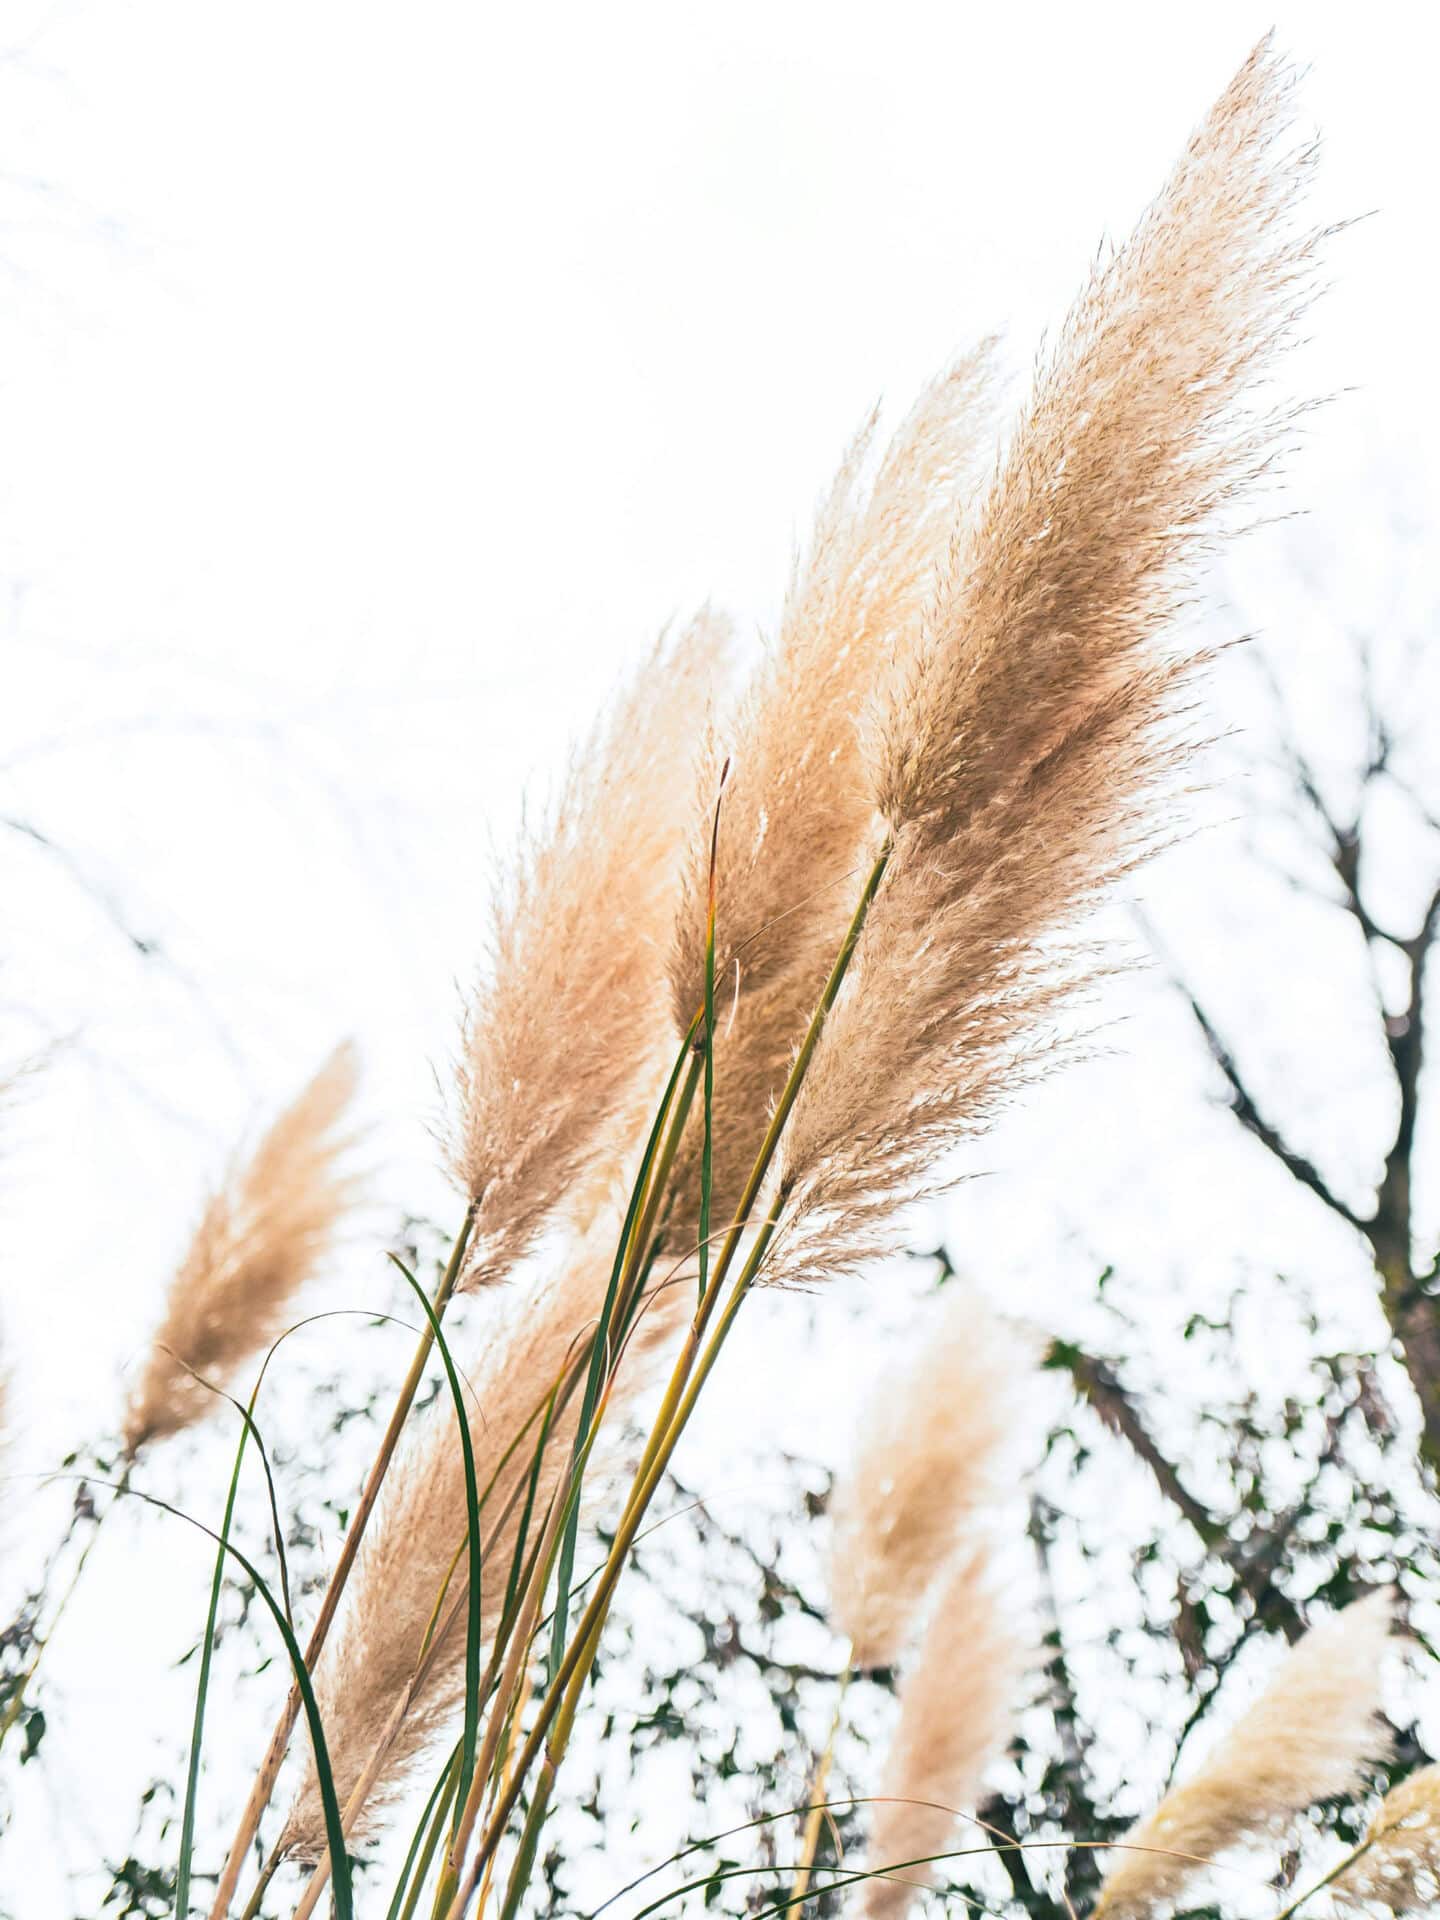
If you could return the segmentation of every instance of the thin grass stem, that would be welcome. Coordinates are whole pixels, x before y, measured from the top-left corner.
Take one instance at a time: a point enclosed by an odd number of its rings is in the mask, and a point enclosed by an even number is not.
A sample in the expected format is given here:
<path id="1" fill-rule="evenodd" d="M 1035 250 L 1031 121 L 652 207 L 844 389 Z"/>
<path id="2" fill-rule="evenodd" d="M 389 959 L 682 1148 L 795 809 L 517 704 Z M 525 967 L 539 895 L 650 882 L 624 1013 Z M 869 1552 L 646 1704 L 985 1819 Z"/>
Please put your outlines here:
<path id="1" fill-rule="evenodd" d="M 257 1920 L 266 1892 L 284 1860 L 284 1854 L 278 1843 L 266 1858 L 240 1920 Z"/>
<path id="2" fill-rule="evenodd" d="M 1314 1897 L 1333 1883 L 1373 1847 L 1378 1836 L 1372 1831 L 1354 1848 L 1337 1862 L 1326 1874 L 1295 1897 L 1275 1916 L 1275 1920 L 1288 1920 Z"/>
<path id="3" fill-rule="evenodd" d="M 699 1063 L 693 1056 L 695 1029 L 693 1023 L 676 1057 L 637 1172 L 598 1325 L 591 1346 L 583 1401 L 573 1451 L 573 1470 L 578 1479 L 582 1449 L 590 1431 L 610 1348 L 610 1331 L 618 1302 L 631 1291 L 628 1284 L 639 1267 L 683 1134 L 695 1091 Z M 569 1613 L 569 1592 L 578 1533 L 578 1497 L 561 1543 L 550 1651 L 551 1676 L 563 1653 Z M 687 1058 L 691 1061 L 682 1086 L 681 1075 Z"/>
<path id="4" fill-rule="evenodd" d="M 808 1890 L 827 1809 L 825 1795 L 852 1671 L 848 1662 L 841 1676 L 834 1710 L 826 1744 L 817 1762 L 801 1840 L 801 1853 L 791 1890 L 793 1895 L 803 1896 Z"/>

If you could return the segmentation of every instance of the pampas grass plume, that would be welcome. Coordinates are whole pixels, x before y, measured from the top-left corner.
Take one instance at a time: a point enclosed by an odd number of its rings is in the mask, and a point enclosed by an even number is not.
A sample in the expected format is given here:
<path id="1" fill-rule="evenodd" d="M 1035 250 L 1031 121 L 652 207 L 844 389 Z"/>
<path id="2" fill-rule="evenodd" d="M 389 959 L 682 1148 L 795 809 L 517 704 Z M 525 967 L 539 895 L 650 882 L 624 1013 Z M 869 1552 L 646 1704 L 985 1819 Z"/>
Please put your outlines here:
<path id="1" fill-rule="evenodd" d="M 860 752 L 860 721 L 900 639 L 917 626 L 943 569 L 955 522 L 978 490 L 992 452 L 997 378 L 989 342 L 963 357 L 927 387 L 878 460 L 871 460 L 877 422 L 873 416 L 855 439 L 823 503 L 807 550 L 795 564 L 777 637 L 755 672 L 735 714 L 712 730 L 699 764 L 697 800 L 668 964 L 672 1011 L 679 1030 L 686 1031 L 704 996 L 711 815 L 728 760 L 716 861 L 718 1023 L 713 1188 L 717 1216 L 727 1221 L 764 1130 L 769 1104 L 782 1082 L 842 935 L 872 834 L 874 810 Z M 699 1196 L 699 1127 L 686 1140 L 675 1181 L 684 1222 L 693 1225 Z"/>
<path id="2" fill-rule="evenodd" d="M 1440 1901 L 1440 1765 L 1432 1764 L 1416 1771 L 1386 1794 L 1367 1831 L 1365 1849 L 1330 1885 L 1330 1897 L 1346 1911 L 1379 1908 L 1398 1916 L 1432 1913 Z"/>
<path id="3" fill-rule="evenodd" d="M 525 1256 L 562 1205 L 595 1196 L 597 1159 L 614 1172 L 663 1083 L 663 962 L 693 788 L 693 762 L 712 694 L 729 667 L 730 629 L 722 617 L 705 610 L 674 640 L 661 639 L 620 699 L 573 754 L 559 794 L 538 822 L 529 825 L 495 888 L 483 975 L 465 1009 L 455 1073 L 456 1097 L 446 1156 L 453 1176 L 476 1212 L 478 1237 L 462 1286 L 495 1282 Z"/>
<path id="4" fill-rule="evenodd" d="M 1109 1920 L 1140 1920 L 1168 1904 L 1191 1877 L 1212 1860 L 1248 1842 L 1277 1837 L 1314 1801 L 1353 1792 L 1362 1784 L 1365 1766 L 1386 1756 L 1390 1740 L 1379 1716 L 1381 1674 L 1391 1622 L 1391 1598 L 1382 1591 L 1322 1620 L 1287 1652 L 1269 1685 L 1192 1776 L 1174 1789 L 1119 1842 L 1095 1911 Z"/>
<path id="5" fill-rule="evenodd" d="M 830 1580 L 833 1624 L 852 1642 L 851 1664 L 858 1669 L 897 1664 L 917 1617 L 964 1529 L 979 1510 L 1008 1493 L 1004 1469 L 1015 1453 L 1016 1432 L 1026 1384 L 1037 1356 L 1036 1344 L 1018 1329 L 986 1310 L 970 1289 L 957 1287 L 940 1310 L 927 1316 L 917 1351 L 883 1378 L 857 1421 L 862 1443 L 851 1472 L 839 1481 L 833 1505 Z"/>
<path id="6" fill-rule="evenodd" d="M 340 1223 L 358 1198 L 360 1185 L 345 1160 L 353 1139 L 344 1126 L 356 1087 L 358 1066 L 353 1046 L 340 1046 L 293 1102 L 277 1118 L 248 1160 L 238 1165 L 212 1195 L 170 1289 L 166 1309 L 124 1417 L 123 1440 L 130 1455 L 148 1441 L 190 1426 L 216 1405 L 215 1396 L 196 1376 L 220 1385 L 282 1333 L 299 1292 L 331 1250 Z"/>
<path id="7" fill-rule="evenodd" d="M 1217 102 L 1128 244 L 1100 263 L 1048 352 L 984 496 L 958 530 L 952 557 L 924 618 L 909 629 L 871 710 L 866 743 L 873 797 L 894 844 L 842 994 L 823 1031 L 787 1136 L 780 1185 L 790 1197 L 790 1225 L 771 1272 L 780 1281 L 862 1264 L 893 1245 L 895 1206 L 923 1187 L 958 1140 L 977 1131 L 1048 1059 L 1054 1015 L 1096 971 L 1086 950 L 1059 941 L 1164 832 L 1156 797 L 1185 756 L 1182 695 L 1193 658 L 1160 640 L 1193 593 L 1208 544 L 1273 469 L 1294 411 L 1258 412 L 1254 395 L 1285 347 L 1314 282 L 1314 236 L 1294 231 L 1293 214 L 1310 156 L 1284 152 L 1291 74 L 1262 44 Z"/>
<path id="8" fill-rule="evenodd" d="M 863 1912 L 872 1920 L 899 1920 L 921 1888 L 936 1883 L 939 1863 L 904 1866 L 948 1850 L 964 1816 L 973 1814 L 982 1797 L 985 1772 L 1005 1753 L 1038 1656 L 1012 1589 L 999 1578 L 989 1547 L 982 1543 L 958 1559 L 941 1584 L 936 1604 L 913 1661 L 902 1678 L 898 1719 L 871 1817 L 868 1865 L 877 1876 L 864 1882 Z M 985 1833 L 977 1824 L 963 1844 L 984 1847 Z"/>

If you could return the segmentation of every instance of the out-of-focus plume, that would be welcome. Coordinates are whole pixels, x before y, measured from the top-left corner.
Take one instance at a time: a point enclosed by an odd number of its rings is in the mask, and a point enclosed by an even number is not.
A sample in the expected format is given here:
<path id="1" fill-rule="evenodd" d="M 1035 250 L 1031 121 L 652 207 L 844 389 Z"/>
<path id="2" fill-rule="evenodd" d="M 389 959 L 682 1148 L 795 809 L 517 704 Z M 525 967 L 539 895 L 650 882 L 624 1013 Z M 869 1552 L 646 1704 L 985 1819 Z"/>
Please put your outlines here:
<path id="1" fill-rule="evenodd" d="M 901 1682 L 899 1716 L 870 1820 L 869 1867 L 878 1876 L 865 1881 L 863 1911 L 874 1920 L 899 1920 L 920 1889 L 936 1882 L 937 1864 L 921 1864 L 952 1846 L 963 1818 L 971 1816 L 982 1799 L 985 1773 L 1006 1751 L 1039 1658 L 1022 1604 L 997 1574 L 989 1547 L 981 1542 L 954 1563 L 942 1583 L 927 1628 Z M 980 1848 L 988 1844 L 984 1830 L 975 1824 L 960 1844 Z"/>
<path id="2" fill-rule="evenodd" d="M 830 1578 L 833 1623 L 851 1642 L 853 1667 L 895 1665 L 942 1569 L 977 1512 L 1009 1494 L 1005 1468 L 1015 1457 L 1025 1389 L 1037 1357 L 1036 1342 L 989 1311 L 970 1290 L 957 1288 L 941 1310 L 927 1317 L 913 1354 L 881 1379 L 856 1425 L 861 1440 L 854 1466 L 838 1485 L 832 1507 Z"/>
<path id="3" fill-rule="evenodd" d="M 1401 1917 L 1434 1913 L 1440 1903 L 1440 1765 L 1431 1764 L 1416 1771 L 1386 1794 L 1366 1833 L 1363 1850 L 1328 1887 L 1331 1899 L 1345 1911 L 1373 1912 L 1377 1908 Z"/>
<path id="4" fill-rule="evenodd" d="M 1387 1755 L 1390 1740 L 1380 1716 L 1382 1671 L 1391 1619 L 1391 1597 L 1382 1591 L 1314 1625 L 1284 1657 L 1269 1685 L 1198 1769 L 1120 1840 L 1095 1909 L 1108 1920 L 1141 1920 L 1164 1907 L 1208 1862 L 1246 1843 L 1281 1837 L 1294 1819 L 1316 1800 L 1353 1793 L 1362 1785 L 1365 1767 Z"/>
<path id="5" fill-rule="evenodd" d="M 222 1384 L 283 1331 L 299 1293 L 331 1250 L 340 1224 L 359 1196 L 359 1183 L 346 1161 L 353 1139 L 345 1127 L 357 1080 L 357 1055 L 349 1044 L 339 1047 L 302 1092 L 271 1126 L 250 1158 L 236 1167 L 210 1197 L 187 1253 L 171 1285 L 166 1309 L 125 1415 L 123 1438 L 129 1454 L 146 1442 L 189 1426 L 216 1406 L 216 1398 L 200 1380 Z"/>

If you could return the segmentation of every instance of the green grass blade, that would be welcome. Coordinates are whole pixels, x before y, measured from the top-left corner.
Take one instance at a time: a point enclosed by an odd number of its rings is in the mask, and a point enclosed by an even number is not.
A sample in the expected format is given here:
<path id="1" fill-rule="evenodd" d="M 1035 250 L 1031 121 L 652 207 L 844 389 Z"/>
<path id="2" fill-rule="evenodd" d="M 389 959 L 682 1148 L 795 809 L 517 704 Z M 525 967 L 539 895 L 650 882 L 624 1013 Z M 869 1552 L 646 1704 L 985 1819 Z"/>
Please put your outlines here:
<path id="1" fill-rule="evenodd" d="M 401 1920 L 402 1908 L 407 1919 L 413 1912 L 440 1834 L 453 1788 L 462 1745 L 458 1741 L 450 1753 L 420 1815 L 386 1916 L 386 1920 Z M 412 1872 L 415 1876 L 414 1885 L 410 1885 Z"/>
<path id="2" fill-rule="evenodd" d="M 457 1786 L 457 1803 L 463 1805 L 473 1775 L 478 1742 L 480 1671 L 480 1645 L 482 1633 L 482 1551 L 479 1520 L 479 1498 L 468 1413 L 458 1373 L 438 1317 L 423 1287 L 393 1251 L 389 1257 L 414 1291 L 428 1319 L 447 1376 L 459 1430 L 464 1469 L 467 1524 L 468 1598 L 466 1650 L 465 1712 Z"/>
<path id="3" fill-rule="evenodd" d="M 529 1475 L 525 1500 L 517 1532 L 501 1619 L 509 1619 L 517 1599 L 526 1546 L 555 1405 L 555 1394 L 553 1390 L 548 1400 Z"/>
<path id="4" fill-rule="evenodd" d="M 283 1528 L 280 1514 L 276 1488 L 267 1450 L 261 1433 L 252 1418 L 255 1401 L 253 1396 L 249 1410 L 240 1407 L 238 1401 L 231 1400 L 244 1419 L 247 1433 L 254 1441 L 266 1482 L 272 1525 L 272 1533 L 278 1564 L 282 1602 L 286 1618 L 293 1627 L 294 1619 Z"/>
<path id="5" fill-rule="evenodd" d="M 959 1848 L 889 1863 L 883 1867 L 850 1871 L 836 1865 L 820 1869 L 835 1876 L 825 1883 L 753 1911 L 753 1920 L 775 1920 L 776 1916 L 799 1911 L 808 1903 L 838 1890 L 955 1859 L 980 1856 L 999 1850 L 988 1843 L 982 1846 Z M 708 1891 L 719 1884 L 749 1877 L 771 1877 L 796 1871 L 795 1865 L 772 1862 L 762 1866 L 717 1868 L 703 1877 L 670 1889 L 667 1893 L 634 1913 L 631 1920 L 647 1920 L 687 1894 Z M 989 1907 L 972 1895 L 964 1894 L 967 1914 L 1002 1920 L 1001 1910 Z"/>
<path id="6" fill-rule="evenodd" d="M 229 1401 L 239 1414 L 243 1423 L 222 1524 L 202 1649 L 191 1738 L 176 1884 L 176 1920 L 187 1920 L 192 1873 L 195 1812 L 214 1635 L 229 1535 L 247 1441 L 254 1439 L 265 1475 L 286 1620 L 294 1625 L 284 1538 L 276 1489 L 267 1450 L 253 1414 L 268 1366 L 285 1339 L 324 1318 L 351 1317 L 361 1310 L 337 1309 L 309 1316 L 286 1329 L 268 1349 L 247 1408 L 234 1397 L 194 1374 L 199 1383 Z M 394 1321 L 414 1333 L 410 1323 Z M 372 1321 L 376 1316 L 367 1312 L 362 1316 Z M 392 1315 L 380 1315 L 381 1320 L 394 1320 Z"/>
<path id="7" fill-rule="evenodd" d="M 528 1887 L 541 1830 L 548 1810 L 550 1776 L 546 1775 L 540 1781 L 526 1823 L 516 1858 L 512 1866 L 500 1920 L 514 1920 L 521 1901 Z"/>
<path id="8" fill-rule="evenodd" d="M 274 1541 L 279 1564 L 285 1618 L 293 1626 L 287 1561 L 276 1490 L 267 1449 L 252 1415 L 271 1359 L 280 1343 L 277 1339 L 266 1354 L 247 1407 L 203 1378 L 192 1368 L 187 1369 L 201 1385 L 228 1401 L 241 1417 L 242 1427 L 229 1486 L 213 1575 L 198 1676 L 177 1869 L 175 1912 L 178 1920 L 187 1920 L 192 1872 L 196 1800 L 216 1622 L 224 1578 L 225 1559 L 247 1443 L 253 1437 L 264 1470 L 270 1506 Z"/>
<path id="9" fill-rule="evenodd" d="M 332 1865 L 333 1900 L 336 1920 L 354 1920 L 352 1877 L 323 1725 L 311 1679 L 293 1629 L 257 1567 L 240 1550 L 203 1523 L 167 1501 L 132 1486 L 122 1487 L 115 1483 L 105 1483 L 187 1523 L 217 1543 L 222 1552 L 237 1563 L 253 1585 L 281 1635 L 301 1697 L 311 1742 Z"/>
<path id="10" fill-rule="evenodd" d="M 216 1621 L 224 1577 L 226 1557 L 246 1446 L 253 1422 L 247 1414 L 236 1450 L 217 1549 L 202 1647 L 191 1736 L 177 1870 L 175 1908 L 177 1920 L 188 1920 L 197 1792 Z M 287 1593 L 286 1614 L 290 1612 Z"/>

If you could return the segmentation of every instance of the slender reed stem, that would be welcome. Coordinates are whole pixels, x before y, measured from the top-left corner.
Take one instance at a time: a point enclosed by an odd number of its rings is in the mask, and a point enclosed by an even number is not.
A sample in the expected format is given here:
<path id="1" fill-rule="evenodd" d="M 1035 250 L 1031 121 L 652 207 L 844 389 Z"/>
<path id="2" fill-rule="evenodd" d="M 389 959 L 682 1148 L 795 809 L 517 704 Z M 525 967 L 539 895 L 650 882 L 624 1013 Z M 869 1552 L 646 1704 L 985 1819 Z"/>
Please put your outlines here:
<path id="1" fill-rule="evenodd" d="M 305 1649 L 305 1666 L 312 1671 L 324 1646 L 369 1519 L 419 1386 L 434 1342 L 434 1331 L 428 1323 L 421 1335 L 375 1459 L 367 1477 Z M 224 1920 L 234 1895 L 247 1850 L 270 1799 L 302 1703 L 298 1686 L 292 1686 L 240 1819 L 212 1904 L 210 1920 Z M 436 1319 L 442 1317 L 456 1286 L 475 1222 L 477 1207 L 473 1200 L 466 1212 L 446 1268 L 431 1303 Z"/>
<path id="2" fill-rule="evenodd" d="M 1372 1848 L 1379 1836 L 1372 1831 L 1352 1850 L 1338 1861 L 1326 1874 L 1295 1897 L 1275 1916 L 1275 1920 L 1288 1920 L 1315 1896 L 1333 1883 Z"/>
<path id="3" fill-rule="evenodd" d="M 462 1541 L 433 1610 L 414 1668 L 383 1729 L 342 1812 L 342 1829 L 347 1835 L 371 1793 L 398 1734 L 430 1672 L 438 1646 L 450 1630 L 468 1596 L 458 1594 L 443 1614 L 445 1595 L 458 1560 L 467 1543 Z M 482 1707 L 494 1692 L 497 1670 L 513 1614 L 513 1603 L 508 1600 L 496 1634 L 496 1643 L 478 1692 Z M 321 1854 L 292 1920 L 307 1920 L 328 1880 L 331 1863 L 328 1847 Z M 483 1557 L 489 1557 L 512 1509 L 513 1493 L 482 1543 Z M 447 1809 L 459 1786 L 459 1767 L 446 1792 Z M 487 1726 L 486 1742 L 478 1764 L 483 1773 L 491 1743 Z M 523 1535 L 516 1545 L 517 1562 L 523 1551 Z M 541 1550 L 538 1546 L 531 1560 L 531 1567 Z M 493 1475 L 486 1496 L 495 1483 Z"/>
<path id="4" fill-rule="evenodd" d="M 284 1858 L 281 1848 L 277 1845 L 272 1850 L 262 1867 L 256 1883 L 240 1920 L 257 1920 L 264 1897 Z"/>
<path id="5" fill-rule="evenodd" d="M 714 1030 L 715 984 L 715 951 L 719 832 L 723 791 L 729 768 L 728 758 L 720 777 L 720 790 L 714 810 L 709 860 L 704 971 L 703 1031 L 704 1086 L 701 1182 L 698 1229 L 698 1294 L 703 1299 L 708 1282 L 710 1221 L 713 1178 Z"/>
<path id="6" fill-rule="evenodd" d="M 433 1667 L 434 1661 L 455 1623 L 467 1596 L 458 1593 L 445 1605 L 450 1582 L 468 1542 L 460 1540 L 430 1618 L 409 1680 L 368 1758 L 362 1776 L 362 1787 L 353 1792 L 341 1818 L 347 1834 Z M 549 1530 L 525 1558 L 525 1529 L 522 1522 L 502 1610 L 481 1692 L 482 1703 L 495 1692 L 497 1669 L 508 1648 L 511 1630 L 536 1568 L 543 1566 L 547 1582 L 552 1563 L 541 1558 L 547 1541 L 554 1542 Z M 554 1418 L 569 1402 L 588 1359 L 588 1347 L 582 1347 L 570 1362 L 562 1379 L 539 1400 L 514 1439 L 509 1443 L 481 1498 L 482 1510 L 519 1441 L 549 1407 L 539 1446 L 542 1451 Z M 517 1481 L 505 1498 L 484 1539 L 482 1551 L 488 1560 L 521 1495 L 524 1482 Z M 328 1848 L 318 1861 L 311 1883 L 319 1894 L 329 1870 Z M 483 1775 L 492 1747 L 487 1725 L 486 1743 L 476 1766 Z M 450 1783 L 446 1805 L 453 1799 L 459 1778 Z"/>
<path id="7" fill-rule="evenodd" d="M 602 1318 L 588 1344 L 586 1385 L 568 1483 L 556 1501 L 524 1604 L 528 1618 L 535 1619 L 558 1555 L 560 1571 L 552 1629 L 551 1678 L 562 1657 L 581 1479 L 604 1406 L 602 1387 L 608 1354 L 616 1354 L 643 1287 L 652 1239 L 702 1071 L 704 1055 L 695 1048 L 699 1017 L 686 1035 L 645 1151 Z M 452 1894 L 487 1788 L 487 1767 L 479 1766 L 457 1819 L 442 1896 Z M 524 1651 L 524 1637 L 513 1642 L 502 1696 L 519 1681 L 514 1659 Z M 689 1054 L 689 1068 L 680 1082 L 681 1062 Z M 494 1746 L 487 1730 L 487 1749 Z M 437 1914 L 445 1910 L 437 1900 Z"/>
<path id="8" fill-rule="evenodd" d="M 841 1676 L 826 1745 L 817 1762 L 802 1837 L 800 1859 L 791 1886 L 792 1899 L 801 1900 L 808 1893 L 827 1807 L 826 1792 L 846 1696 L 853 1670 L 848 1662 Z"/>
<path id="9" fill-rule="evenodd" d="M 508 1779 L 514 1735 L 533 1690 L 533 1680 L 528 1678 L 507 1717 L 506 1733 L 497 1761 L 497 1787 Z M 478 1893 L 478 1908 L 482 1917 L 489 1898 L 491 1880 L 497 1859 L 493 1855 L 481 1880 Z"/>
<path id="10" fill-rule="evenodd" d="M 739 1309 L 769 1246 L 781 1202 L 779 1197 L 757 1236 L 735 1290 L 664 1435 L 642 1482 L 633 1489 L 610 1558 L 601 1571 L 601 1585 L 577 1632 L 558 1709 L 553 1709 L 553 1724 L 544 1745 L 544 1757 L 522 1833 L 501 1920 L 512 1920 L 530 1871 L 555 1782 L 598 1648 L 612 1596 L 637 1531 Z M 517 1764 L 517 1773 L 532 1764 L 544 1731 L 543 1714 Z M 459 1920 L 475 1884 L 476 1869 L 466 1879 L 461 1898 L 449 1911 L 449 1920 Z M 496 1811 L 481 1849 L 497 1845 L 502 1831 Z"/>
<path id="11" fill-rule="evenodd" d="M 691 1052 L 697 1028 L 694 1022 L 681 1045 L 643 1153 L 595 1336 L 591 1341 L 584 1396 L 573 1449 L 573 1473 L 582 1473 L 581 1453 L 588 1443 L 605 1368 L 611 1357 L 617 1312 L 627 1313 L 693 1102 L 701 1062 Z M 578 1480 L 575 1497 L 560 1548 L 556 1598 L 549 1656 L 552 1676 L 563 1652 L 569 1613 L 570 1586 L 578 1531 Z M 687 1055 L 690 1067 L 676 1094 Z"/>
<path id="12" fill-rule="evenodd" d="M 710 1284 L 701 1300 L 634 1478 L 634 1487 L 641 1485 L 666 1428 L 675 1411 L 686 1378 L 764 1182 L 770 1170 L 806 1074 L 826 1018 L 842 984 L 871 905 L 889 862 L 893 844 L 887 837 L 868 875 L 861 896 L 759 1149 L 719 1255 Z"/>

